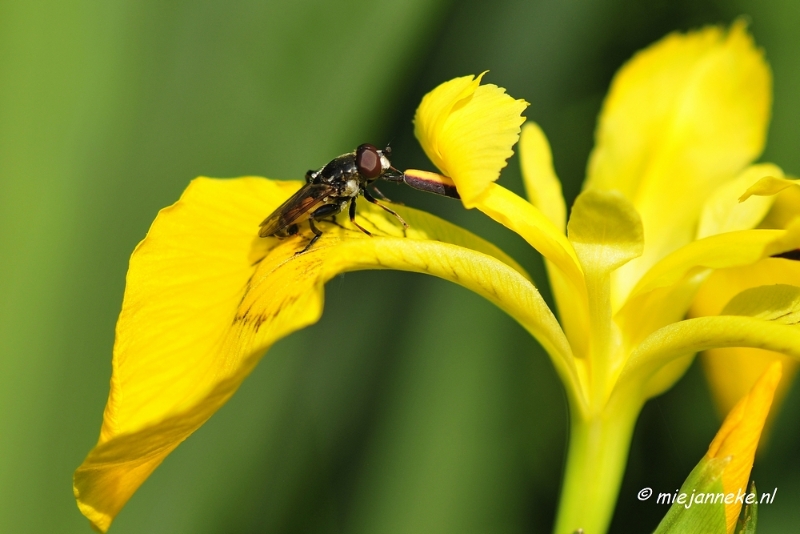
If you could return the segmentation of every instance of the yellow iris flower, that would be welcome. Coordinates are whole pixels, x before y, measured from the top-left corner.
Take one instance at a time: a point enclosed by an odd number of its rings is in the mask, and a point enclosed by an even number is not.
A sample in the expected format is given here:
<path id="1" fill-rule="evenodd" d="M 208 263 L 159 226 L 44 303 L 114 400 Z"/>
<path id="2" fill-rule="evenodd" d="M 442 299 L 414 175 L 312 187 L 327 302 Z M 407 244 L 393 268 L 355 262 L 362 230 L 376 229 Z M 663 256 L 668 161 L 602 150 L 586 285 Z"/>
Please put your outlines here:
<path id="1" fill-rule="evenodd" d="M 782 171 L 773 165 L 750 165 L 763 148 L 770 107 L 770 71 L 741 23 L 729 29 L 709 28 L 685 35 L 673 34 L 634 57 L 617 75 L 603 109 L 585 186 L 568 215 L 546 138 L 535 124 L 522 125 L 525 103 L 472 76 L 449 80 L 425 96 L 415 116 L 415 132 L 428 157 L 457 187 L 466 207 L 476 208 L 520 235 L 545 257 L 560 319 L 549 309 L 524 270 L 494 245 L 433 216 L 402 206 L 393 206 L 411 226 L 407 231 L 392 216 L 371 205 L 360 204 L 357 222 L 375 235 L 370 238 L 347 223 L 329 228 L 309 251 L 295 255 L 308 242 L 306 234 L 282 240 L 257 237 L 258 223 L 302 184 L 246 177 L 234 180 L 195 179 L 176 204 L 162 210 L 132 256 L 114 350 L 112 384 L 98 443 L 75 473 L 74 488 L 79 507 L 98 530 L 105 531 L 127 500 L 164 458 L 227 401 L 273 342 L 320 319 L 324 284 L 339 273 L 367 269 L 396 269 L 431 274 L 473 290 L 506 311 L 543 345 L 566 387 L 572 418 L 567 470 L 556 532 L 605 532 L 613 509 L 635 420 L 645 400 L 668 389 L 683 373 L 695 352 L 716 347 L 758 347 L 800 358 L 800 330 L 789 320 L 800 311 L 800 284 L 754 288 L 734 298 L 721 313 L 684 320 L 697 289 L 714 270 L 746 266 L 800 246 L 800 221 L 788 222 L 783 229 L 754 229 L 770 208 Z M 495 183 L 518 138 L 528 201 Z M 735 199 L 752 186 L 757 195 L 740 204 Z"/>

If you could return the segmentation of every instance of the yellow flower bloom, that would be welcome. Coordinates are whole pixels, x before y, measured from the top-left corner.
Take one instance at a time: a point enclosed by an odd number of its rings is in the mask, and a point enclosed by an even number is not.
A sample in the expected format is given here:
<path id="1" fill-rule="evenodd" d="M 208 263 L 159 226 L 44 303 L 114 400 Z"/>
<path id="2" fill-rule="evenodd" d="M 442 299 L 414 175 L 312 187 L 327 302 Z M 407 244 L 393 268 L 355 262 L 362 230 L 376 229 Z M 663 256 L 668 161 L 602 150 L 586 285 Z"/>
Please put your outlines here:
<path id="1" fill-rule="evenodd" d="M 730 458 L 721 475 L 724 494 L 746 494 L 750 474 L 759 440 L 772 403 L 775 391 L 781 379 L 781 362 L 773 362 L 755 383 L 751 391 L 736 404 L 726 417 L 720 429 L 709 447 L 706 458 Z M 734 498 L 731 502 L 725 504 L 725 515 L 728 534 L 733 533 L 743 504 Z"/>
<path id="2" fill-rule="evenodd" d="M 602 114 L 585 188 L 568 217 L 546 138 L 537 125 L 527 124 L 521 134 L 521 156 L 528 201 L 495 183 L 519 135 L 525 103 L 471 76 L 448 81 L 426 95 L 415 116 L 415 133 L 432 162 L 454 182 L 464 202 L 518 233 L 545 257 L 560 317 L 559 324 L 522 268 L 490 243 L 432 216 L 404 207 L 395 207 L 411 227 L 405 231 L 392 216 L 370 205 L 360 205 L 357 222 L 375 235 L 372 239 L 345 222 L 327 228 L 319 242 L 301 255 L 308 233 L 283 240 L 257 238 L 258 223 L 301 185 L 297 182 L 277 182 L 255 178 L 194 181 L 176 204 L 162 211 L 132 257 L 114 351 L 112 384 L 99 442 L 76 472 L 73 482 L 80 509 L 103 532 L 130 496 L 168 454 L 224 404 L 274 341 L 320 318 L 324 283 L 340 272 L 367 269 L 398 269 L 432 274 L 467 287 L 498 305 L 532 334 L 546 350 L 566 387 L 572 416 L 572 436 L 557 532 L 605 532 L 614 504 L 635 419 L 646 400 L 670 387 L 681 375 L 695 352 L 714 347 L 740 346 L 765 348 L 800 357 L 800 329 L 774 312 L 800 309 L 800 300 L 787 285 L 765 291 L 758 287 L 733 299 L 723 315 L 682 320 L 700 284 L 713 270 L 747 265 L 800 246 L 800 222 L 778 230 L 752 229 L 774 198 L 728 206 L 725 188 L 735 182 L 745 190 L 763 177 L 779 178 L 774 166 L 747 166 L 763 148 L 770 103 L 770 74 L 741 23 L 727 31 L 714 27 L 686 35 L 672 35 L 636 56 L 616 77 Z"/>
<path id="3" fill-rule="evenodd" d="M 771 75 L 762 55 L 740 21 L 729 30 L 713 27 L 685 35 L 673 34 L 634 57 L 616 76 L 601 114 L 596 146 L 590 158 L 587 180 L 566 221 L 565 205 L 546 138 L 540 128 L 531 122 L 522 127 L 520 151 L 528 202 L 489 180 L 475 183 L 483 189 L 471 192 L 467 207 L 475 207 L 522 236 L 545 257 L 562 327 L 572 355 L 549 353 L 566 386 L 571 405 L 572 424 L 567 472 L 556 532 L 604 531 L 610 518 L 634 420 L 645 400 L 668 389 L 684 372 L 695 352 L 711 347 L 766 347 L 797 358 L 800 353 L 800 330 L 762 311 L 782 308 L 792 286 L 782 286 L 758 312 L 746 308 L 722 310 L 730 294 L 709 317 L 683 320 L 699 287 L 715 270 L 733 269 L 763 261 L 793 263 L 783 259 L 765 259 L 800 245 L 800 221 L 786 224 L 780 230 L 752 229 L 764 218 L 780 189 L 791 185 L 774 164 L 749 165 L 763 150 L 771 101 Z M 751 300 L 765 302 L 765 288 L 746 295 Z M 432 130 L 417 117 L 417 136 Z M 744 193 L 764 195 L 738 202 Z M 421 138 L 423 147 L 434 144 Z"/>

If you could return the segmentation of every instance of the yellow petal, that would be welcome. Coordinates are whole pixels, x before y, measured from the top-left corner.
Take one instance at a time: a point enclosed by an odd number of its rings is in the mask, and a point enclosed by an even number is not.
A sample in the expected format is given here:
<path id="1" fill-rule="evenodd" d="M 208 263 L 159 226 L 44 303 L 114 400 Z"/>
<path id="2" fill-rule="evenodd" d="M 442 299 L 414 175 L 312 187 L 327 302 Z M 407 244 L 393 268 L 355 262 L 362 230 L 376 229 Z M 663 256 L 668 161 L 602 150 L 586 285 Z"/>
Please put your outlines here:
<path id="1" fill-rule="evenodd" d="M 541 128 L 535 123 L 529 121 L 523 126 L 519 147 L 521 170 L 527 195 L 534 210 L 526 207 L 510 216 L 504 214 L 507 209 L 493 197 L 501 195 L 491 190 L 481 200 L 479 207 L 485 213 L 521 235 L 530 235 L 525 239 L 543 254 L 551 287 L 558 309 L 560 322 L 577 357 L 582 358 L 588 355 L 589 343 L 585 333 L 590 329 L 586 306 L 585 287 L 576 256 L 569 243 L 554 237 L 548 239 L 561 244 L 557 247 L 569 252 L 569 259 L 559 253 L 563 259 L 559 262 L 553 262 L 551 248 L 536 244 L 543 239 L 534 237 L 528 225 L 528 220 L 540 220 L 540 214 L 547 218 L 558 231 L 566 232 L 566 208 L 560 182 L 553 167 L 550 146 Z M 554 229 L 539 223 L 537 231 L 549 233 Z M 514 201 L 515 205 L 522 205 L 520 201 Z M 504 191 L 502 195 L 507 196 L 511 194 Z M 576 265 L 567 265 L 567 261 Z"/>
<path id="2" fill-rule="evenodd" d="M 646 276 L 639 282 L 629 298 L 630 303 L 636 297 L 654 289 L 671 285 L 680 281 L 685 277 L 697 274 L 704 269 L 717 269 L 749 265 L 772 255 L 800 247 L 800 221 L 784 230 L 746 230 L 716 235 L 690 243 L 665 258 L 647 272 Z"/>
<path id="3" fill-rule="evenodd" d="M 573 246 L 564 234 L 537 208 L 521 197 L 497 184 L 492 183 L 477 202 L 477 208 L 490 217 L 519 235 L 545 257 L 553 266 L 550 277 L 554 282 L 554 291 L 558 296 L 562 322 L 574 351 L 581 356 L 585 355 L 588 346 L 585 334 L 589 327 L 586 287 L 582 270 Z"/>
<path id="4" fill-rule="evenodd" d="M 731 458 L 722 475 L 724 492 L 736 494 L 740 491 L 746 493 L 751 469 L 760 436 L 772 403 L 773 397 L 781 377 L 781 364 L 775 361 L 759 378 L 748 395 L 741 399 L 729 413 L 711 444 L 706 455 L 709 458 Z M 733 533 L 742 504 L 734 499 L 732 503 L 726 504 L 725 511 L 728 533 Z"/>
<path id="5" fill-rule="evenodd" d="M 800 182 L 795 179 L 786 179 L 779 173 L 766 176 L 755 183 L 750 187 L 739 197 L 739 201 L 743 202 L 752 196 L 770 196 L 775 195 L 784 190 L 792 186 L 796 187 L 800 186 Z"/>
<path id="6" fill-rule="evenodd" d="M 764 228 L 788 228 L 800 215 L 800 187 L 791 187 L 783 190 L 776 194 L 775 201 L 770 211 L 760 225 Z"/>
<path id="7" fill-rule="evenodd" d="M 544 133 L 536 123 L 528 121 L 523 127 L 519 145 L 520 160 L 523 180 L 529 201 L 540 210 L 558 228 L 564 231 L 566 223 L 566 209 L 560 181 L 555 173 L 553 166 L 550 146 Z"/>
<path id="8" fill-rule="evenodd" d="M 176 204 L 162 211 L 132 256 L 114 350 L 112 384 L 99 441 L 74 475 L 74 490 L 80 508 L 98 530 L 105 531 L 126 501 L 166 456 L 228 400 L 270 345 L 278 339 L 317 320 L 322 312 L 323 284 L 341 271 L 386 268 L 423 272 L 451 280 L 481 294 L 520 321 L 548 350 L 565 381 L 575 380 L 570 349 L 556 321 L 534 287 L 515 263 L 492 245 L 448 223 L 412 209 L 395 207 L 412 226 L 405 232 L 392 216 L 369 204 L 359 205 L 359 222 L 376 235 L 372 239 L 352 227 L 321 223 L 325 235 L 306 254 L 294 255 L 308 243 L 308 230 L 285 240 L 257 238 L 258 223 L 301 185 L 297 182 L 276 182 L 255 178 L 232 180 L 196 179 Z"/>
<path id="9" fill-rule="evenodd" d="M 537 208 L 519 196 L 497 184 L 491 184 L 481 198 L 477 207 L 488 216 L 518 234 L 545 257 L 550 260 L 567 275 L 571 282 L 578 286 L 582 285 L 582 272 L 573 246 L 564 234 Z"/>
<path id="10" fill-rule="evenodd" d="M 771 74 L 762 56 L 740 20 L 727 31 L 715 26 L 687 34 L 672 34 L 637 55 L 621 69 L 614 80 L 600 117 L 595 148 L 591 156 L 586 187 L 619 190 L 634 203 L 643 220 L 646 241 L 644 254 L 621 269 L 622 280 L 632 287 L 649 267 L 662 257 L 692 240 L 703 203 L 719 185 L 731 179 L 762 152 L 771 105 Z"/>
<path id="11" fill-rule="evenodd" d="M 590 269 L 607 274 L 642 254 L 644 243 L 642 223 L 638 213 L 630 202 L 620 192 L 587 189 L 578 196 L 572 210 L 568 226 L 569 238 L 574 247 L 585 273 Z"/>
<path id="12" fill-rule="evenodd" d="M 800 361 L 800 326 L 796 325 L 783 324 L 779 321 L 762 319 L 746 316 L 723 315 L 719 316 L 693 318 L 670 324 L 650 334 L 634 349 L 620 377 L 620 383 L 640 384 L 646 388 L 646 382 L 664 365 L 698 352 L 715 348 L 740 347 L 757 348 L 781 353 Z"/>
<path id="13" fill-rule="evenodd" d="M 757 349 L 738 348 L 711 349 L 704 353 L 702 361 L 718 410 L 722 413 L 727 413 L 733 405 L 752 385 L 756 377 L 774 361 L 781 361 L 784 369 L 783 378 L 776 394 L 776 402 L 779 406 L 796 372 L 798 363 L 781 354 Z M 800 262 L 768 258 L 749 266 L 719 270 L 712 274 L 699 290 L 690 311 L 691 316 L 708 316 L 720 314 L 725 304 L 736 294 L 748 288 L 773 284 L 785 284 L 800 286 Z M 748 189 L 742 200 L 747 199 L 749 195 L 774 195 L 775 202 L 762 225 L 768 227 L 787 227 L 800 213 L 800 189 L 794 181 L 769 177 L 761 180 Z"/>
<path id="14" fill-rule="evenodd" d="M 727 413 L 738 399 L 742 397 L 752 386 L 756 378 L 774 361 L 781 361 L 784 369 L 783 378 L 776 394 L 778 405 L 786 392 L 797 369 L 797 363 L 781 354 L 757 349 L 740 348 L 711 349 L 703 354 L 703 364 L 719 413 Z M 721 314 L 724 305 L 736 294 L 748 288 L 773 284 L 787 284 L 800 286 L 800 262 L 769 258 L 750 266 L 720 270 L 713 273 L 698 291 L 690 312 L 691 316 L 711 316 Z"/>
<path id="15" fill-rule="evenodd" d="M 499 175 L 507 160 L 513 154 L 512 147 L 519 139 L 520 127 L 524 120 L 521 114 L 528 105 L 524 100 L 516 100 L 506 94 L 504 89 L 491 84 L 480 85 L 481 76 L 466 76 L 445 82 L 426 95 L 417 110 L 414 120 L 416 136 L 428 157 L 443 174 L 453 179 L 465 206 L 472 207 L 475 201 Z"/>
<path id="16" fill-rule="evenodd" d="M 785 230 L 749 230 L 719 234 L 690 243 L 665 258 L 648 271 L 631 293 L 615 317 L 629 350 L 633 350 L 646 337 L 658 329 L 681 319 L 690 307 L 696 291 L 713 270 L 751 265 L 778 252 L 794 249 L 800 246 L 800 223 Z M 621 268 L 614 276 L 619 275 Z"/>
<path id="17" fill-rule="evenodd" d="M 709 197 L 704 204 L 696 237 L 701 238 L 720 233 L 754 228 L 763 220 L 775 200 L 774 196 L 761 196 L 754 198 L 749 198 L 753 189 L 766 181 L 772 181 L 782 177 L 783 173 L 781 169 L 771 164 L 757 164 L 747 168 L 736 178 L 719 186 Z M 748 191 L 744 194 L 740 194 L 744 190 Z"/>
<path id="18" fill-rule="evenodd" d="M 723 315 L 751 316 L 766 321 L 771 321 L 777 324 L 794 325 L 800 324 L 800 287 L 788 284 L 770 284 L 750 288 L 740 292 L 730 300 L 721 313 Z"/>
<path id="19" fill-rule="evenodd" d="M 632 205 L 619 192 L 588 189 L 579 195 L 573 207 L 568 225 L 569 240 L 573 245 L 583 270 L 588 296 L 589 329 L 582 334 L 590 339 L 591 351 L 591 388 L 593 400 L 601 404 L 611 392 L 612 380 L 617 367 L 616 354 L 609 349 L 617 344 L 616 331 L 612 323 L 612 292 L 611 273 L 622 265 L 641 254 L 643 243 L 641 220 Z"/>

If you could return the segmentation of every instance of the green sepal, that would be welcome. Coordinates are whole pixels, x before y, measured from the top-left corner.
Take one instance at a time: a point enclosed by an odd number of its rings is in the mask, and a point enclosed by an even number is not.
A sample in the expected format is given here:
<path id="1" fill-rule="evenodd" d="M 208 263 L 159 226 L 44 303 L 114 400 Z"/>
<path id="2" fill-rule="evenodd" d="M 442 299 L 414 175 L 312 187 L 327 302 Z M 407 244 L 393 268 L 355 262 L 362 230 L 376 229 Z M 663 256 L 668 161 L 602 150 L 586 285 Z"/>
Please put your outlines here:
<path id="1" fill-rule="evenodd" d="M 701 495 L 724 495 L 724 491 L 721 478 L 724 469 L 729 462 L 729 458 L 708 458 L 704 457 L 691 472 L 680 489 L 677 497 L 653 534 L 693 534 L 701 532 L 707 534 L 726 534 L 727 528 L 726 523 L 724 498 L 715 504 L 702 502 L 696 504 L 695 499 Z"/>
<path id="2" fill-rule="evenodd" d="M 756 532 L 758 499 L 755 482 L 752 482 L 750 488 L 749 495 L 753 494 L 752 504 L 744 504 L 740 517 L 738 519 L 734 534 L 755 534 Z"/>

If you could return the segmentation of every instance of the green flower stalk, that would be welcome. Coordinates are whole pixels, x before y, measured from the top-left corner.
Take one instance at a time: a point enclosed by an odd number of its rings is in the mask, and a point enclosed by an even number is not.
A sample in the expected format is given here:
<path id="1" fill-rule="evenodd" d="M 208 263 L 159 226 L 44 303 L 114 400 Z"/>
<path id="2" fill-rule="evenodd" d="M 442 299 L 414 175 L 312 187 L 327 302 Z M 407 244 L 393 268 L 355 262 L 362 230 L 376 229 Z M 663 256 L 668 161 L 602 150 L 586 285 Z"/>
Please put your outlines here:
<path id="1" fill-rule="evenodd" d="M 402 206 L 392 206 L 411 227 L 406 231 L 394 217 L 371 205 L 361 205 L 355 221 L 374 235 L 369 237 L 345 220 L 330 225 L 316 244 L 301 254 L 311 231 L 284 239 L 257 237 L 258 223 L 303 184 L 256 178 L 195 180 L 175 205 L 162 210 L 132 256 L 114 350 L 111 390 L 98 443 L 75 473 L 74 488 L 80 509 L 100 531 L 106 531 L 123 505 L 166 456 L 224 404 L 275 341 L 320 319 L 324 284 L 339 273 L 367 269 L 396 269 L 430 274 L 457 283 L 487 298 L 514 318 L 545 347 L 570 399 L 571 429 L 567 466 L 555 532 L 565 534 L 581 528 L 589 534 L 605 533 L 614 507 L 635 421 L 645 401 L 669 388 L 683 374 L 695 352 L 717 347 L 758 347 L 800 358 L 800 328 L 772 312 L 792 307 L 791 286 L 749 289 L 738 305 L 715 315 L 684 319 L 698 289 L 715 270 L 740 267 L 800 247 L 800 219 L 777 229 L 753 229 L 769 210 L 775 196 L 765 183 L 784 178 L 776 165 L 750 165 L 763 148 L 770 107 L 771 73 L 741 23 L 727 30 L 715 27 L 684 35 L 673 34 L 634 57 L 616 76 L 602 112 L 584 189 L 568 214 L 545 135 L 534 123 L 523 125 L 526 103 L 471 75 L 446 82 L 425 96 L 415 115 L 415 134 L 441 175 L 438 179 L 455 185 L 466 208 L 475 208 L 515 232 L 544 256 L 558 309 L 558 321 L 524 270 L 494 245 L 433 216 Z M 495 183 L 519 139 L 527 200 Z M 735 186 L 743 193 L 752 186 L 762 194 L 739 204 L 721 192 Z M 406 170 L 406 176 L 432 176 L 424 171 Z"/>

